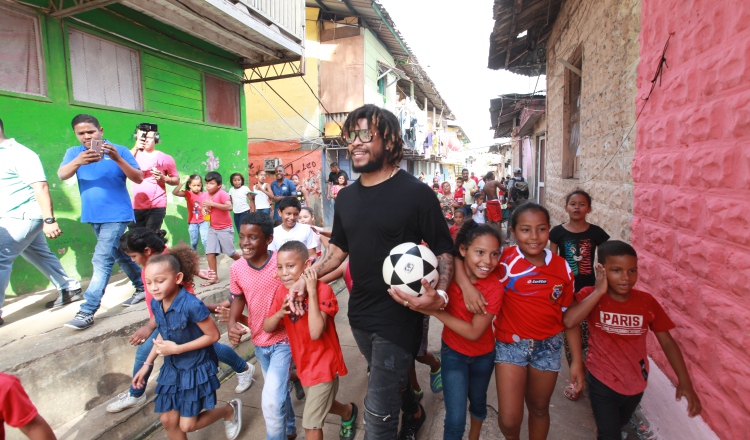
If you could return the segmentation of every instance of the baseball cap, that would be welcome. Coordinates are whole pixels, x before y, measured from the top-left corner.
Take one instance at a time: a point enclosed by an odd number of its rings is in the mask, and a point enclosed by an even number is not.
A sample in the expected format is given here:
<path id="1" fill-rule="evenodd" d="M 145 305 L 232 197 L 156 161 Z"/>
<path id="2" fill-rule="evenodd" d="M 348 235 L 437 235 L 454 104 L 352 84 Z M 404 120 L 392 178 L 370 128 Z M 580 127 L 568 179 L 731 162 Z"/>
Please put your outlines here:
<path id="1" fill-rule="evenodd" d="M 522 173 L 522 169 L 520 168 L 515 168 L 514 171 L 515 174 L 519 174 Z"/>

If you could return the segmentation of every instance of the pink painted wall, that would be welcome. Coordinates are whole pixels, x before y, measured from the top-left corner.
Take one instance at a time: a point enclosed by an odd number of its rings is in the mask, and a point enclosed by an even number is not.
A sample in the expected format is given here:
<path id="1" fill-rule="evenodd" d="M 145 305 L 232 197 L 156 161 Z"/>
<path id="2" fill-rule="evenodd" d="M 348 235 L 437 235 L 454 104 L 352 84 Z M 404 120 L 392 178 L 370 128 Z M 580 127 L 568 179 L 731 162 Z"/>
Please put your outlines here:
<path id="1" fill-rule="evenodd" d="M 677 325 L 673 334 L 682 348 L 696 388 L 703 402 L 705 421 L 723 439 L 746 439 L 750 412 L 750 268 L 750 80 L 750 2 L 746 0 L 643 0 L 636 105 L 640 109 L 647 94 L 664 45 L 670 33 L 674 33 L 666 57 L 668 62 L 661 87 L 657 86 L 637 124 L 636 152 L 633 164 L 634 197 L 631 241 L 639 252 L 640 286 L 656 295 Z M 650 353 L 674 383 L 677 379 L 653 338 Z"/>

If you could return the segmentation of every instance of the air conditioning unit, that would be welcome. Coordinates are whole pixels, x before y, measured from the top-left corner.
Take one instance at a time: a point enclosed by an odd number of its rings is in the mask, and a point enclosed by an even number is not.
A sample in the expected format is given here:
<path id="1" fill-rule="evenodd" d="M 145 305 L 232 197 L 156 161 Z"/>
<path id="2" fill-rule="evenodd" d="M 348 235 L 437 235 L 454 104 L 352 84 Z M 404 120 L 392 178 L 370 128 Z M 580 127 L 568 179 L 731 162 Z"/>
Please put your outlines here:
<path id="1" fill-rule="evenodd" d="M 282 165 L 281 159 L 279 158 L 274 158 L 270 159 L 264 159 L 264 168 L 262 168 L 266 171 L 274 171 L 277 167 Z"/>

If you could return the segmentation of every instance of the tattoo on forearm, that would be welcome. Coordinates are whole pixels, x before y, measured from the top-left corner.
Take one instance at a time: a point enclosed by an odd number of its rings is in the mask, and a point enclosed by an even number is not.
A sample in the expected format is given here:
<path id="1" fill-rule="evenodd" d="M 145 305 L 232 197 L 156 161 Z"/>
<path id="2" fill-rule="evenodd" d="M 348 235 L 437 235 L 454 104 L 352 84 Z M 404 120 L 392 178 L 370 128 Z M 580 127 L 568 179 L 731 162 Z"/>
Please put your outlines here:
<path id="1" fill-rule="evenodd" d="M 334 257 L 334 253 L 330 249 L 330 244 L 323 248 L 322 255 L 319 259 L 319 263 L 315 263 L 317 267 L 315 269 L 319 277 L 328 274 L 342 263 L 343 259 L 339 257 Z"/>
<path id="2" fill-rule="evenodd" d="M 438 264 L 438 268 L 439 278 L 435 288 L 441 290 L 446 290 L 449 284 L 453 277 L 454 266 L 453 257 L 450 253 L 445 253 L 437 256 Z"/>

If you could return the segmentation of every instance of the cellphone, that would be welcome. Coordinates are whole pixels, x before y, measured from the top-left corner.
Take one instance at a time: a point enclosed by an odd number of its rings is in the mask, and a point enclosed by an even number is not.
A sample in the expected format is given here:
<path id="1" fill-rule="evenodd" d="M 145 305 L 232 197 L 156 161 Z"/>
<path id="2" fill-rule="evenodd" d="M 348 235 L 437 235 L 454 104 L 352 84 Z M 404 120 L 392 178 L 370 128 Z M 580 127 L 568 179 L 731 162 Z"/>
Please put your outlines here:
<path id="1" fill-rule="evenodd" d="M 91 149 L 96 152 L 101 154 L 102 152 L 102 148 L 104 144 L 104 140 L 92 140 L 91 143 Z"/>

